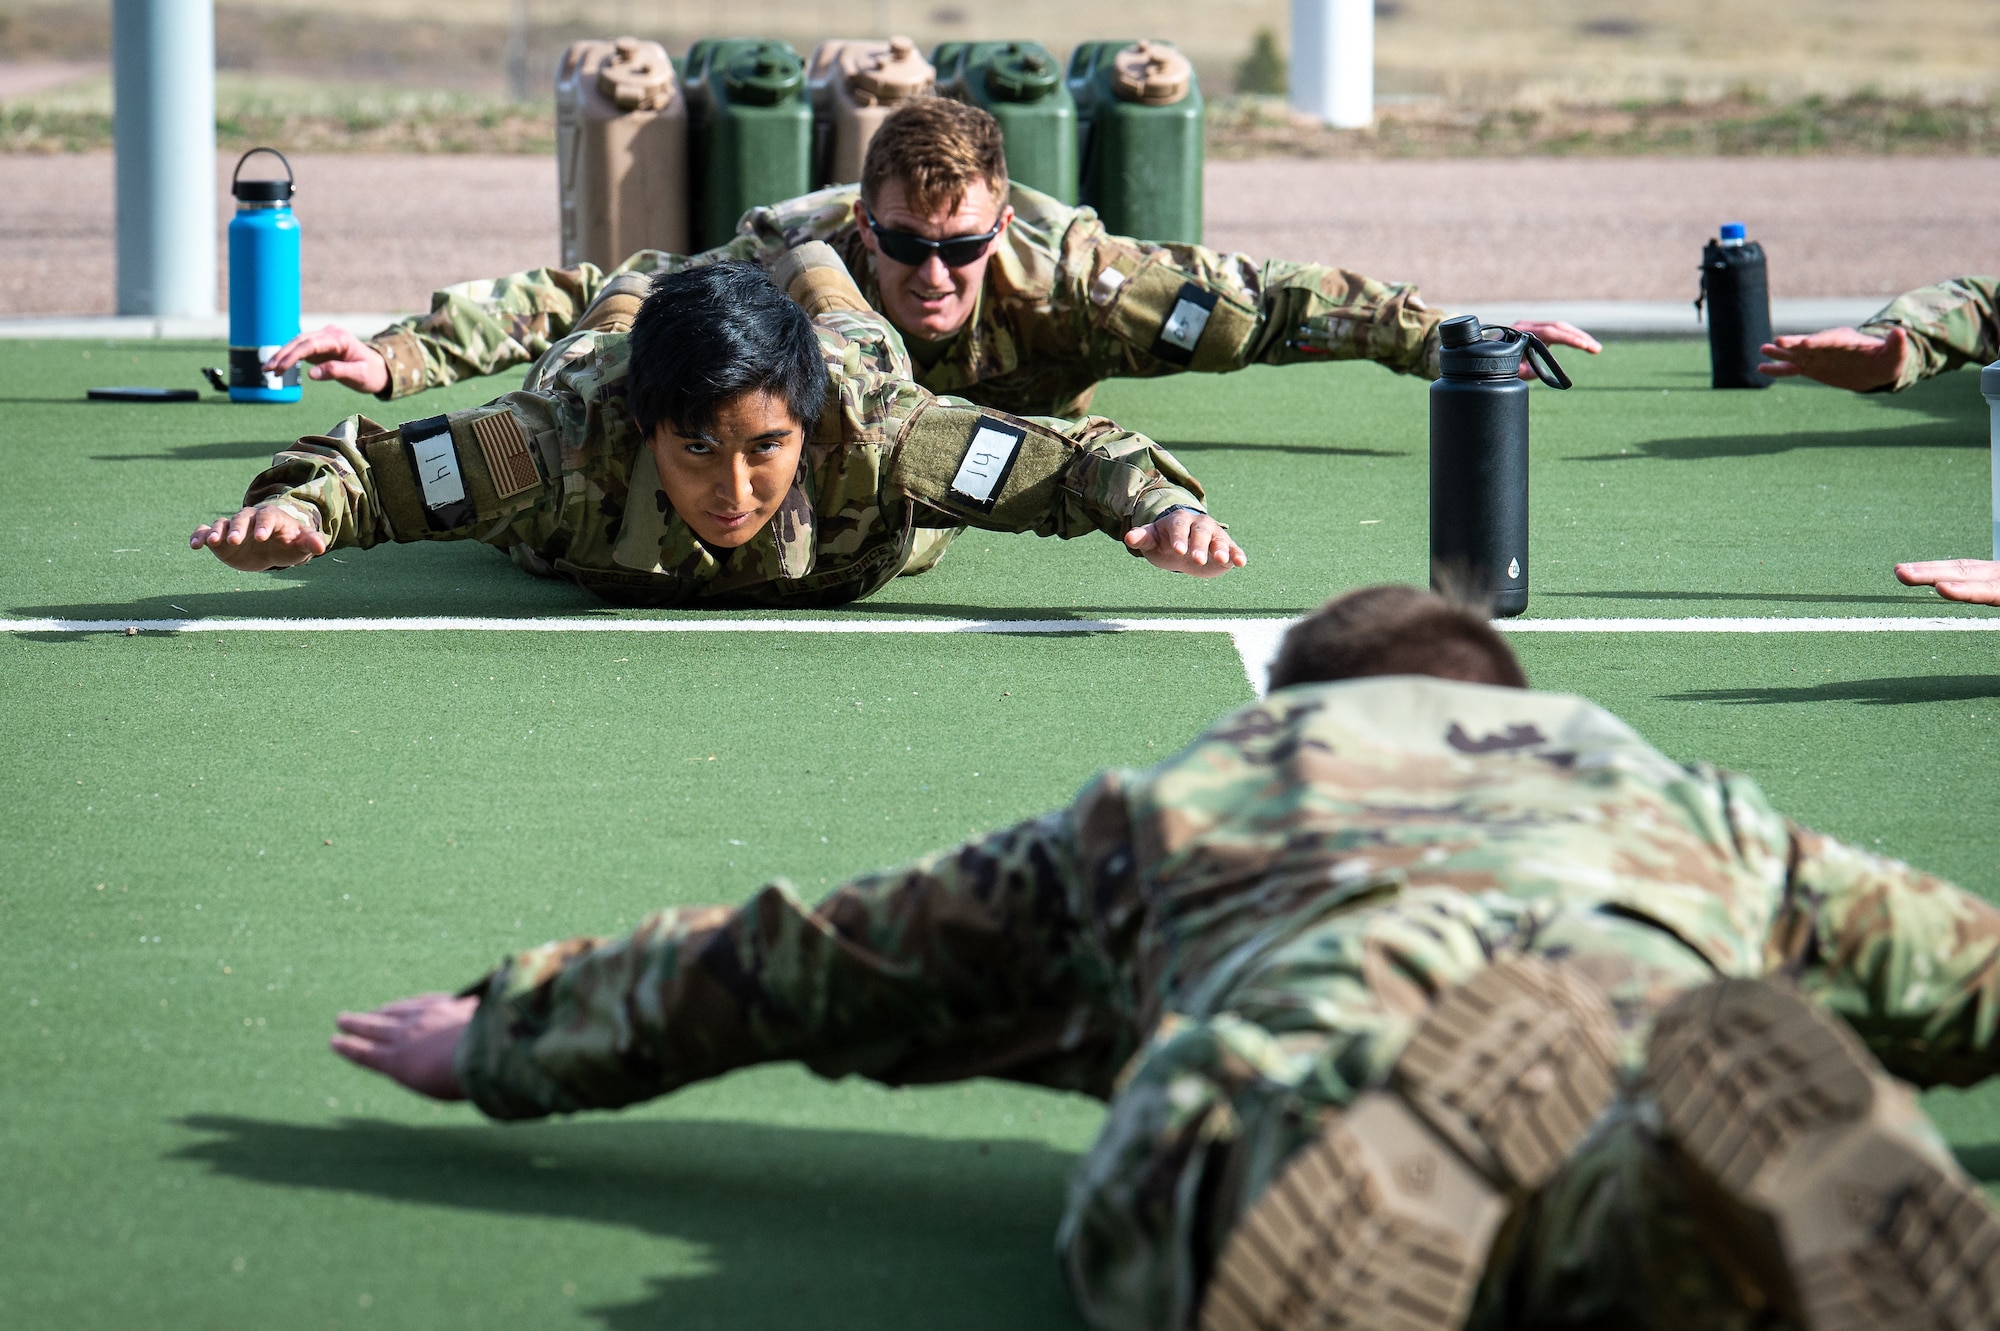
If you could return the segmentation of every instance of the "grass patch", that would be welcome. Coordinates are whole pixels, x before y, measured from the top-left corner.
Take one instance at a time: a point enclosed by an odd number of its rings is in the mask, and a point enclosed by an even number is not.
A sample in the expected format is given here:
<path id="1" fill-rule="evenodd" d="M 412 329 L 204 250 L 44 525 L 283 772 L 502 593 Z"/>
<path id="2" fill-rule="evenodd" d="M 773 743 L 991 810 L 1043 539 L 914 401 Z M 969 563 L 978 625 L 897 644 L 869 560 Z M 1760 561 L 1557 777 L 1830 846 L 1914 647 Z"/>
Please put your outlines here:
<path id="1" fill-rule="evenodd" d="M 1223 97 L 1209 104 L 1208 149 L 1218 159 L 1281 156 L 1329 158 L 1611 155 L 1796 156 L 1807 155 L 1988 155 L 2000 150 L 2000 108 L 1987 101 L 1930 102 L 1863 91 L 1842 98 L 1815 95 L 1780 103 L 1745 94 L 1712 101 L 1624 101 L 1609 105 L 1519 106 L 1485 109 L 1437 103 L 1385 108 L 1373 128 L 1340 131 L 1296 119 L 1276 97 Z"/>

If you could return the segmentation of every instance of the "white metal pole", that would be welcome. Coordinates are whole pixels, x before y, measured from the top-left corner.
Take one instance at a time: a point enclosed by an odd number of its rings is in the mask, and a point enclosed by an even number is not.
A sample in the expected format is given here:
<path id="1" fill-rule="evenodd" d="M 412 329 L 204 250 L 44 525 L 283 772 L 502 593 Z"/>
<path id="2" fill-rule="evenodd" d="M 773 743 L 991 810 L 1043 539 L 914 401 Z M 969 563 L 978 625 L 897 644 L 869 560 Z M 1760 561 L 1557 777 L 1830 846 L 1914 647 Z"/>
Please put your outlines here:
<path id="1" fill-rule="evenodd" d="M 1373 123 L 1373 0 L 1291 0 L 1290 104 L 1297 110 L 1338 128 L 1363 128 Z"/>
<path id="2" fill-rule="evenodd" d="M 217 239 L 213 0 L 113 0 L 114 135 L 116 194 L 117 301 L 120 314 L 193 317 L 214 315 L 217 301 Z"/>

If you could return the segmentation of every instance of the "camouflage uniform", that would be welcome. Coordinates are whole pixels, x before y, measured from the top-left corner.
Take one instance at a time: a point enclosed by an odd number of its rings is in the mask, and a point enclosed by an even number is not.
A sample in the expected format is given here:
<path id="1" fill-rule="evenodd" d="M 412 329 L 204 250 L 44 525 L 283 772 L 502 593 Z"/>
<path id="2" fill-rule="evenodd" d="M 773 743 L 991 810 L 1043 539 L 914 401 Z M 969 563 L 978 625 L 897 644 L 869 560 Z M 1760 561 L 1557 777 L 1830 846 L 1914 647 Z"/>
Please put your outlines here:
<path id="1" fill-rule="evenodd" d="M 1965 276 L 1902 294 L 1858 328 L 1880 338 L 1894 325 L 1907 332 L 1912 350 L 1898 378 L 1888 391 L 1899 391 L 1916 382 L 1971 363 L 1981 365 L 2000 359 L 2000 276 Z"/>
<path id="2" fill-rule="evenodd" d="M 987 1075 L 1075 1090 L 1110 1100 L 1105 1128 L 1074 1174 L 1057 1248 L 1086 1317 L 1101 1328 L 1189 1326 L 1221 1242 L 1290 1156 L 1363 1087 L 1378 1083 L 1435 997 L 1511 950 L 1569 959 L 1607 991 L 1634 1067 L 1653 1016 L 1669 998 L 1718 977 L 1786 973 L 1851 1023 L 1892 1071 L 1922 1083 L 1976 1081 L 2000 1062 L 2000 911 L 1941 881 L 1787 823 L 1748 778 L 1670 762 L 1607 712 L 1574 698 L 1404 676 L 1286 689 L 1232 715 L 1151 772 L 1105 772 L 1068 807 L 897 869 L 857 878 L 811 909 L 781 879 L 740 907 L 666 910 L 620 940 L 577 939 L 522 952 L 470 990 L 483 1000 L 457 1054 L 461 1082 L 484 1112 L 505 1119 L 629 1104 L 761 1060 L 796 1059 L 826 1077 L 857 1073 L 894 1085 Z M 1500 1250 L 1475 1317 L 1492 1326 L 1611 1311 L 1640 1326 L 1658 1309 L 1689 1311 L 1678 1326 L 1762 1325 L 1724 1277 L 1692 1256 L 1694 1229 L 1657 1135 L 1638 1112 L 1609 1114 Z"/>
<path id="3" fill-rule="evenodd" d="M 1439 312 L 1425 307 L 1412 286 L 1381 283 L 1346 270 L 1311 264 L 1267 262 L 1184 244 L 1161 245 L 1110 235 L 1090 209 L 1073 208 L 1016 183 L 1009 190 L 1016 216 L 989 263 L 976 310 L 967 326 L 946 342 L 919 349 L 917 381 L 926 388 L 1019 414 L 1081 415 L 1099 380 L 1338 358 L 1370 358 L 1400 372 L 1436 377 Z M 448 288 L 433 295 L 431 314 L 402 321 L 370 339 L 391 370 L 390 398 L 534 360 L 561 338 L 618 273 L 650 274 L 725 257 L 754 257 L 768 265 L 791 247 L 816 239 L 829 243 L 842 257 L 874 307 L 881 308 L 872 261 L 853 218 L 859 187 L 847 184 L 749 212 L 730 245 L 689 258 L 642 250 L 609 276 L 587 264 L 571 269 L 544 269 Z M 1180 310 L 1182 319 L 1210 304 L 1193 336 L 1163 336 L 1163 326 Z"/>
<path id="4" fill-rule="evenodd" d="M 910 382 L 902 342 L 878 315 L 835 310 L 814 318 L 831 377 L 829 403 L 788 496 L 771 524 L 737 550 L 711 551 L 673 511 L 624 399 L 629 341 L 624 334 L 575 333 L 525 389 L 475 409 L 388 429 L 362 416 L 350 417 L 328 435 L 302 439 L 252 482 L 244 503 L 270 503 L 315 520 L 336 548 L 394 541 L 476 539 L 506 550 L 517 565 L 538 575 L 562 577 L 616 602 L 652 605 L 830 606 L 867 596 L 897 575 L 928 569 L 963 526 L 1072 538 L 1095 530 L 1118 536 L 1177 507 L 1201 509 L 1201 487 L 1164 448 L 1098 417 L 1075 424 L 1010 418 L 931 394 Z M 443 451 L 465 482 L 463 503 L 438 506 L 413 472 L 418 460 Z M 962 466 L 989 447 L 1008 458 L 991 493 L 969 494 Z"/>

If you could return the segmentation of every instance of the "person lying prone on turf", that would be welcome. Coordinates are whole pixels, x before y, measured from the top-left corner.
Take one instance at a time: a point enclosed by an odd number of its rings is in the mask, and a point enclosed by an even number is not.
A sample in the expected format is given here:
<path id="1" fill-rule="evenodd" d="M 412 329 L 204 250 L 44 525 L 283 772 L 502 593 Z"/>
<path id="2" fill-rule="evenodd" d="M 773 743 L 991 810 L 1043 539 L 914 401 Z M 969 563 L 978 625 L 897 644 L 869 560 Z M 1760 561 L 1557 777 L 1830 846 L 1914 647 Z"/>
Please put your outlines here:
<path id="1" fill-rule="evenodd" d="M 364 341 L 334 327 L 303 333 L 272 356 L 272 372 L 309 362 L 311 375 L 390 399 L 536 360 L 538 374 L 558 342 L 575 327 L 615 327 L 633 284 L 651 272 L 737 256 L 770 264 L 801 243 L 825 242 L 841 254 L 869 300 L 909 342 L 921 385 L 1009 412 L 1073 417 L 1084 413 L 1100 380 L 1347 359 L 1370 359 L 1400 372 L 1437 377 L 1441 311 L 1426 306 L 1414 287 L 1320 264 L 1283 261 L 1111 234 L 1091 209 L 1071 207 L 1009 178 L 1001 128 L 988 112 L 951 99 L 926 97 L 905 101 L 887 116 L 870 141 L 860 180 L 749 211 L 729 244 L 694 257 L 640 250 L 609 274 L 588 263 L 460 284 L 432 295 L 430 313 L 399 322 Z M 1518 323 L 1552 344 L 1599 352 L 1595 338 L 1565 322 Z M 1373 198 L 1355 206 L 1392 213 L 1393 201 Z"/>
<path id="2" fill-rule="evenodd" d="M 543 391 L 510 393 L 480 408 L 387 428 L 359 415 L 280 454 L 250 486 L 239 514 L 195 530 L 190 543 L 245 571 L 293 566 L 327 550 L 396 541 L 477 539 L 502 549 L 527 572 L 565 578 L 608 599 L 628 604 L 825 606 L 866 597 L 896 576 L 927 570 L 964 527 L 1069 537 L 1102 531 L 1160 568 L 1209 577 L 1245 563 L 1243 551 L 1203 509 L 1201 487 L 1164 448 L 1101 417 L 1075 423 L 1017 418 L 934 395 L 913 383 L 900 337 L 861 301 L 839 260 L 824 246 L 799 251 L 771 277 L 747 261 L 710 265 L 658 278 L 629 334 L 585 334 Z"/>
<path id="3" fill-rule="evenodd" d="M 1530 691 L 1513 653 L 1482 615 L 1409 588 L 1370 588 L 1340 599 L 1291 629 L 1270 672 L 1272 689 L 1151 770 L 1103 772 L 1068 806 L 845 885 L 812 907 L 779 879 L 741 905 L 666 909 L 623 938 L 577 938 L 524 950 L 456 996 L 438 992 L 339 1017 L 335 1052 L 420 1092 L 512 1120 L 628 1105 L 749 1065 L 780 1060 L 897 1085 L 989 1076 L 1083 1092 L 1109 1102 L 1100 1135 L 1074 1169 L 1056 1245 L 1085 1320 L 1106 1331 L 1431 1331 L 1615 1327 L 1646 1331 L 1990 1330 L 2000 1322 L 2000 1219 L 1889 1071 L 1924 1084 L 1970 1084 L 2000 1072 L 2000 909 L 1941 880 L 1790 823 L 1748 778 L 1669 760 L 1612 715 L 1578 698 Z"/>

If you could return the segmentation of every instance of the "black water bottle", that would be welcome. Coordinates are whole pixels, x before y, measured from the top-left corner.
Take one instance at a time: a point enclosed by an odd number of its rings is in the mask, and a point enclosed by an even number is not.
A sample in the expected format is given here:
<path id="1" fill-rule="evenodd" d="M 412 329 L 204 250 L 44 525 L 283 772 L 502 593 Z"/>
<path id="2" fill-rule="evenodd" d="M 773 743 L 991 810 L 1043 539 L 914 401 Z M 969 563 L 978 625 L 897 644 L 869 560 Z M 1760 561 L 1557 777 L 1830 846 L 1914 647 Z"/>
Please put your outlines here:
<path id="1" fill-rule="evenodd" d="M 1489 602 L 1494 615 L 1509 618 L 1525 611 L 1528 595 L 1529 384 L 1518 375 L 1525 354 L 1537 377 L 1553 388 L 1568 389 L 1570 382 L 1543 342 L 1531 332 L 1482 324 L 1476 315 L 1449 317 L 1440 326 L 1440 376 L 1430 388 L 1430 541 L 1433 587 Z"/>
<path id="2" fill-rule="evenodd" d="M 1743 223 L 1724 223 L 1717 238 L 1706 242 L 1701 267 L 1701 289 L 1696 301 L 1697 312 L 1706 300 L 1713 388 L 1764 388 L 1773 381 L 1756 370 L 1762 359 L 1761 347 L 1772 338 L 1766 259 L 1759 243 L 1746 241 Z"/>

